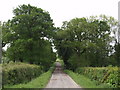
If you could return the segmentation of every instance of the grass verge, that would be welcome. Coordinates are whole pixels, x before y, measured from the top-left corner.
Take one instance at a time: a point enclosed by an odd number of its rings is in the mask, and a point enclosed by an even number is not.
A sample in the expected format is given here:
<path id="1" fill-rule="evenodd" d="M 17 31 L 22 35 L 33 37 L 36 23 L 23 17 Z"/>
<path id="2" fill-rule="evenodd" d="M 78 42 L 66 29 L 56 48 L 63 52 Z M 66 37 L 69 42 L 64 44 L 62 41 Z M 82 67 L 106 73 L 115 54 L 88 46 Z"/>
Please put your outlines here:
<path id="1" fill-rule="evenodd" d="M 75 82 L 83 88 L 113 88 L 109 86 L 110 85 L 104 84 L 97 85 L 97 81 L 92 81 L 88 78 L 84 76 L 73 72 L 69 70 L 64 70 L 64 72 L 68 74 Z"/>
<path id="2" fill-rule="evenodd" d="M 40 75 L 38 78 L 34 79 L 31 81 L 25 84 L 11 85 L 13 86 L 7 85 L 4 87 L 6 88 L 45 88 L 45 87 L 47 84 L 52 74 L 53 69 L 50 69 L 50 70 Z"/>

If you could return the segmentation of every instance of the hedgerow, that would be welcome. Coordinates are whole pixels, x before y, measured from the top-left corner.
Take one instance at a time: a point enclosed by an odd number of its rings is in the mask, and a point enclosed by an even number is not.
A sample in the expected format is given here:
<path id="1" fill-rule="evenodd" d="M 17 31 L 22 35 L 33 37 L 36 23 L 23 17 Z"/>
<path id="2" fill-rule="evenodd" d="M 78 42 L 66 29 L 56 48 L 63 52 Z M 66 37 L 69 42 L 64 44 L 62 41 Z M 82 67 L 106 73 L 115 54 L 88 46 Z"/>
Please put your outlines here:
<path id="1" fill-rule="evenodd" d="M 76 69 L 76 73 L 78 73 L 86 76 L 92 80 L 94 80 L 98 82 L 97 84 L 100 85 L 98 84 L 104 83 L 108 84 L 112 87 L 120 87 L 120 82 L 118 81 L 119 77 L 118 71 L 118 67 L 80 67 Z"/>
<path id="2" fill-rule="evenodd" d="M 26 90 L 26 88 L 31 88 L 35 88 L 35 90 L 38 88 L 45 88 L 52 75 L 52 74 L 55 69 L 55 63 L 53 63 L 53 64 L 49 69 L 48 71 L 43 73 L 40 75 L 38 75 L 40 76 L 36 78 L 27 83 L 22 83 L 15 85 L 6 85 L 4 86 L 5 90 L 8 89 L 13 88 L 22 88 L 24 90 L 25 89 Z M 17 89 L 15 89 L 15 90 L 16 90 Z M 30 89 L 30 90 L 31 90 L 32 89 Z"/>
<path id="3" fill-rule="evenodd" d="M 3 75 L 2 80 L 3 78 L 3 83 L 2 81 L 3 86 L 8 84 L 12 85 L 21 83 L 25 83 L 31 80 L 36 77 L 38 77 L 41 73 L 42 75 L 43 69 L 42 71 L 42 67 L 35 65 L 24 63 L 19 62 L 15 63 L 11 62 L 13 63 L 5 64 L 3 64 L 3 69 L 2 67 L 3 70 L 2 71 Z"/>

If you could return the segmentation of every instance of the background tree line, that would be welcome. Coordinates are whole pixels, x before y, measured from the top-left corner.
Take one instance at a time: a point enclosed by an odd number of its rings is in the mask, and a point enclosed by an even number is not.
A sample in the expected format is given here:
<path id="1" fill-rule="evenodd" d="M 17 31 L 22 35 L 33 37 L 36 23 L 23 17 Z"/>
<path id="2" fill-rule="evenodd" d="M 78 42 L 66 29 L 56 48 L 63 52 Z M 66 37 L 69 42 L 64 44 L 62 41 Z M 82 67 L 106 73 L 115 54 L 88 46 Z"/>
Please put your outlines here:
<path id="1" fill-rule="evenodd" d="M 70 22 L 66 21 L 64 22 L 62 27 L 56 32 L 55 45 L 58 52 L 58 54 L 65 62 L 67 68 L 75 70 L 78 67 L 82 67 L 87 66 L 96 67 L 106 66 L 110 65 L 117 66 L 119 65 L 120 57 L 120 48 L 118 43 L 117 42 L 116 35 L 115 35 L 117 28 L 117 21 L 112 17 L 108 17 L 104 15 L 100 15 L 99 17 L 95 16 L 96 17 L 92 16 L 88 18 L 82 17 L 84 18 L 75 18 L 69 21 Z M 116 45 L 113 45 L 114 44 Z"/>
<path id="2" fill-rule="evenodd" d="M 58 54 L 58 56 L 64 60 L 66 67 L 73 70 L 77 68 L 77 67 L 90 66 L 94 67 L 99 66 L 106 66 L 110 65 L 117 66 L 119 65 L 120 57 L 120 44 L 117 42 L 115 34 L 117 26 L 117 21 L 112 17 L 108 17 L 104 15 L 98 16 L 100 17 L 94 16 L 96 17 L 92 16 L 88 18 L 82 17 L 84 18 L 75 18 L 69 21 L 64 21 L 62 27 L 55 27 L 49 13 L 39 8 L 29 5 L 22 5 L 17 8 L 13 10 L 14 16 L 11 20 L 9 20 L 6 22 L 2 23 L 1 28 L 2 26 L 2 47 L 3 47 L 8 44 L 8 48 L 7 51 L 1 50 L 3 51 L 3 55 L 1 56 L 8 58 L 11 62 L 11 60 L 15 62 L 18 61 L 23 62 L 27 62 L 33 64 L 37 64 L 43 66 L 47 70 L 52 64 L 56 59 L 56 54 Z M 55 54 L 53 51 L 53 47 L 54 45 L 57 51 Z M 116 45 L 111 45 L 111 43 L 113 44 L 114 43 Z M 5 62 L 5 60 L 2 61 Z"/>

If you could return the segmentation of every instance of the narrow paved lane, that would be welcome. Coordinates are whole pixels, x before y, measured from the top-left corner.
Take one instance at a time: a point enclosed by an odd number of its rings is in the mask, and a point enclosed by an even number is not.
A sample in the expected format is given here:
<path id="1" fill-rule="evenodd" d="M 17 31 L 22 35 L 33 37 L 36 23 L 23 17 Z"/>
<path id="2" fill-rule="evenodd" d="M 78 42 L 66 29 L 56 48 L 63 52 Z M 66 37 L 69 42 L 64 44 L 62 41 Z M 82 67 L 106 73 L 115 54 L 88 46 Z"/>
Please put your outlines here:
<path id="1" fill-rule="evenodd" d="M 61 66 L 61 65 L 58 61 L 56 64 L 56 68 L 53 74 L 52 75 L 52 76 L 47 86 L 45 87 L 48 88 L 82 88 L 76 84 L 72 79 L 72 78 L 67 75 L 68 74 L 63 73 Z"/>

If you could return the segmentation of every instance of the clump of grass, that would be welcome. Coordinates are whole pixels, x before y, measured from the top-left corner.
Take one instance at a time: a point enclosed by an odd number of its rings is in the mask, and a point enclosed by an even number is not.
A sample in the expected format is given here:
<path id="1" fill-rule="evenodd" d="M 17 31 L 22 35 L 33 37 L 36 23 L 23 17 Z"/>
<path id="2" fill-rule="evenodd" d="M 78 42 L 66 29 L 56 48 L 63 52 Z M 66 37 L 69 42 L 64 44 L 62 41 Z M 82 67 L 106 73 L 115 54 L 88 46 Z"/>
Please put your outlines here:
<path id="1" fill-rule="evenodd" d="M 64 72 L 68 74 L 75 82 L 83 88 L 110 88 L 110 86 L 106 84 L 103 84 L 97 85 L 97 81 L 90 81 L 92 80 L 88 78 L 83 75 L 78 74 L 73 72 L 69 70 L 64 70 Z"/>

